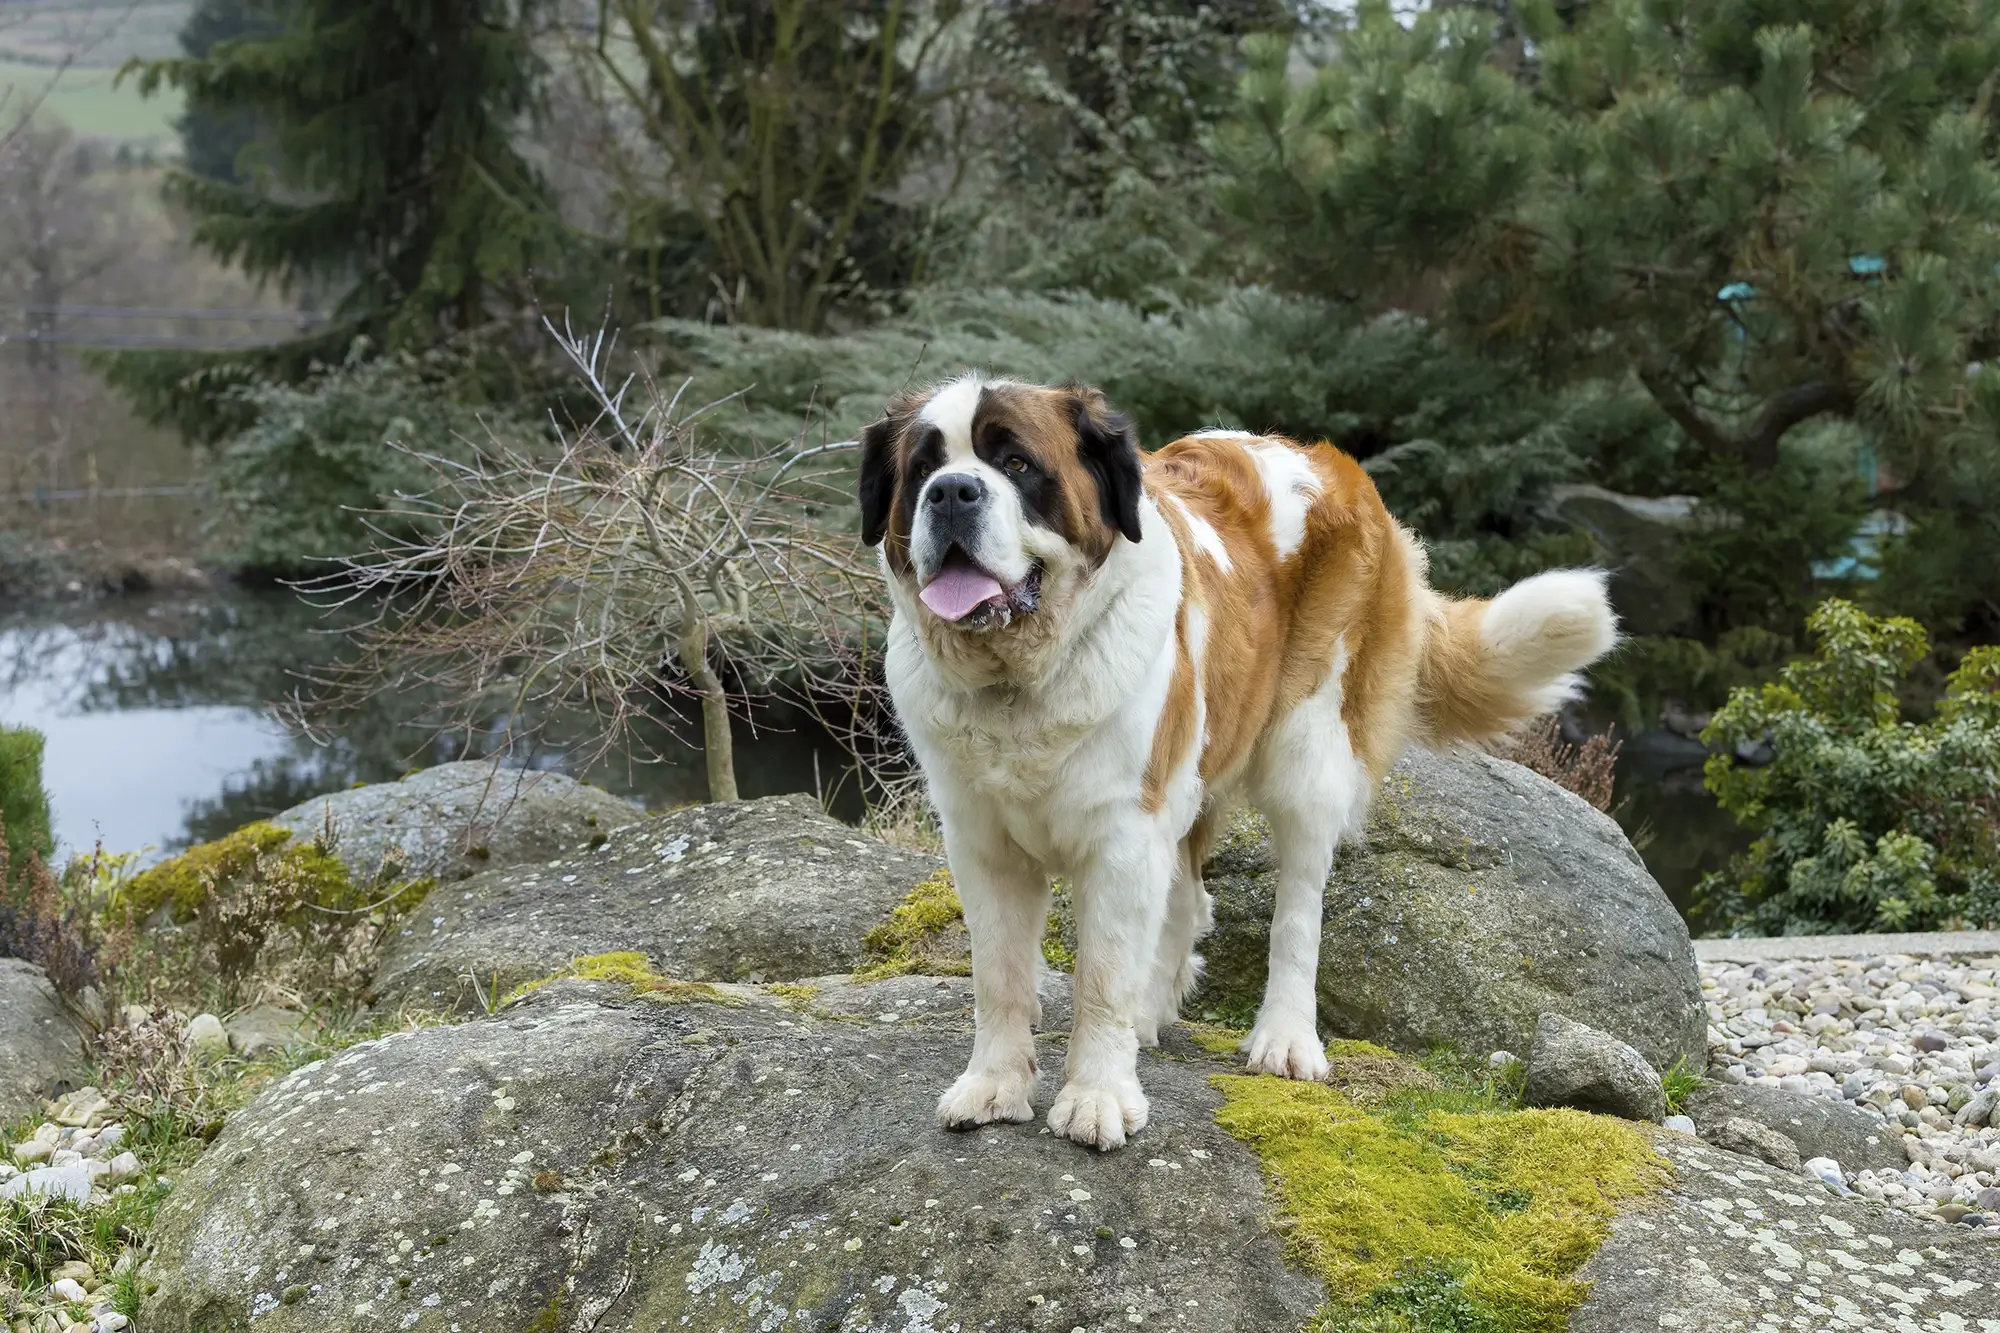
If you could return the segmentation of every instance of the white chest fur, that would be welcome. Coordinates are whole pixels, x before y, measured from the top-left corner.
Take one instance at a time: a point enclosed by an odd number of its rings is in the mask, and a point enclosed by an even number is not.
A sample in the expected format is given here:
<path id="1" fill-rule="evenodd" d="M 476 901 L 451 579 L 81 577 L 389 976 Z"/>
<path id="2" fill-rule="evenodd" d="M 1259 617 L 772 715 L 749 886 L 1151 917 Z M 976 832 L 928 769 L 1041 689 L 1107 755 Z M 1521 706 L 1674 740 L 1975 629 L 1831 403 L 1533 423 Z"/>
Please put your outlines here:
<path id="1" fill-rule="evenodd" d="M 1136 811 L 1155 728 L 1166 698 L 1175 659 L 1174 622 L 1180 591 L 1179 557 L 1165 525 L 1150 513 L 1144 541 L 1120 546 L 1079 601 L 1054 670 L 1039 682 L 968 687 L 950 677 L 925 652 L 914 624 L 926 611 L 899 598 L 887 655 L 887 678 L 898 711 L 946 821 L 967 815 L 1000 823 L 1018 845 L 1059 873 L 1071 850 L 1120 807 Z"/>

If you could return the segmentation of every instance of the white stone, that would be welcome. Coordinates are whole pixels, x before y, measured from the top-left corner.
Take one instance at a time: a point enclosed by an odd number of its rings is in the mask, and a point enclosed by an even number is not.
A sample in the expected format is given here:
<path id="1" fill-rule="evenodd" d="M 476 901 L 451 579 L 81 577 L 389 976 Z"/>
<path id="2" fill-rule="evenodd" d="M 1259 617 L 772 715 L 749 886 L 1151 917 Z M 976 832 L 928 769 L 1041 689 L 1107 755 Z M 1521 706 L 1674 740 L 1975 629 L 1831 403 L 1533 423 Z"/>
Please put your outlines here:
<path id="1" fill-rule="evenodd" d="M 0 1183 L 0 1199 L 12 1198 L 31 1193 L 54 1199 L 59 1198 L 85 1204 L 90 1199 L 91 1177 L 87 1166 L 80 1161 L 66 1165 L 37 1168 Z"/>
<path id="2" fill-rule="evenodd" d="M 185 1035 L 185 1045 L 198 1052 L 210 1055 L 225 1055 L 229 1053 L 230 1047 L 227 1033 L 219 1018 L 213 1014 L 202 1013 L 189 1020 Z"/>

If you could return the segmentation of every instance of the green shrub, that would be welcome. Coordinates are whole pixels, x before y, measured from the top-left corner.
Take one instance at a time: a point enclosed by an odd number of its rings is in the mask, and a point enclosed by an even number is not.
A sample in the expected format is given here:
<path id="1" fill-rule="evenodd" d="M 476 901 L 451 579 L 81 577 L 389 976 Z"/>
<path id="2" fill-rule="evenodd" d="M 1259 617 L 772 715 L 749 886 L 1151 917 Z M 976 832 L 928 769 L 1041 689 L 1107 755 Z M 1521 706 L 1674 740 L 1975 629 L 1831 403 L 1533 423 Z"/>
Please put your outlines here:
<path id="1" fill-rule="evenodd" d="M 0 831 L 18 872 L 31 852 L 46 862 L 54 849 L 49 802 L 42 783 L 43 735 L 32 728 L 0 726 L 0 821 L 5 821 Z"/>
<path id="2" fill-rule="evenodd" d="M 1903 718 L 1897 688 L 1930 650 L 1926 632 L 1912 619 L 1872 617 L 1846 601 L 1829 600 L 1812 613 L 1807 627 L 1818 643 L 1814 656 L 1786 665 L 1776 683 L 1736 690 L 1703 736 L 1722 751 L 1708 761 L 1705 781 L 1722 806 L 1758 835 L 1748 852 L 1698 886 L 1697 907 L 1727 927 L 1751 933 L 1800 934 L 1951 928 L 2000 924 L 2000 647 L 1974 648 L 1953 673 L 1932 717 L 1920 722 Z M 1737 748 L 1763 744 L 1775 753 L 1769 764 L 1751 767 L 1733 758 Z"/>

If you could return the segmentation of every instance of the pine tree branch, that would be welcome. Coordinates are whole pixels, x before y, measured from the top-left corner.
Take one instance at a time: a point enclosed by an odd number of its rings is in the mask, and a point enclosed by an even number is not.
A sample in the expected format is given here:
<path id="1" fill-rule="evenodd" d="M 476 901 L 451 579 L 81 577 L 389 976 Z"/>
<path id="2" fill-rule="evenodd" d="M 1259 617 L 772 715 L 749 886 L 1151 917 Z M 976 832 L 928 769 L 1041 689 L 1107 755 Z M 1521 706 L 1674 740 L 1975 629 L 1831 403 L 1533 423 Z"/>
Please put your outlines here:
<path id="1" fill-rule="evenodd" d="M 1705 416 L 1682 387 L 1658 367 L 1641 367 L 1638 378 L 1664 412 L 1707 452 L 1741 461 L 1756 473 L 1768 472 L 1776 465 L 1780 441 L 1792 428 L 1813 417 L 1831 412 L 1846 415 L 1855 407 L 1851 388 L 1837 380 L 1816 380 L 1786 388 L 1767 400 L 1748 430 L 1740 433 L 1727 432 Z"/>

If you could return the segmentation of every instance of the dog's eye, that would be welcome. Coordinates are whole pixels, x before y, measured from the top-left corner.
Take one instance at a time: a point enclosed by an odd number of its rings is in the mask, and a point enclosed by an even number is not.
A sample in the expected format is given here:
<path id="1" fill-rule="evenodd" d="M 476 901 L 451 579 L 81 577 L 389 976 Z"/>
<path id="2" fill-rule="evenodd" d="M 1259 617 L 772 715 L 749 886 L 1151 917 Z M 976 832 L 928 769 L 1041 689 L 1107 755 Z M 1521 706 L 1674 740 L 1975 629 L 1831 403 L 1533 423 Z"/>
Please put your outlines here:
<path id="1" fill-rule="evenodd" d="M 1025 459 L 1018 455 L 1008 457 L 1003 467 L 1010 473 L 1018 475 L 1028 472 L 1029 464 Z"/>
<path id="2" fill-rule="evenodd" d="M 921 480 L 927 477 L 935 470 L 935 466 L 927 460 L 920 460 L 915 463 L 912 470 L 915 478 Z"/>

